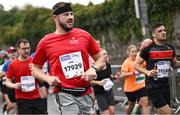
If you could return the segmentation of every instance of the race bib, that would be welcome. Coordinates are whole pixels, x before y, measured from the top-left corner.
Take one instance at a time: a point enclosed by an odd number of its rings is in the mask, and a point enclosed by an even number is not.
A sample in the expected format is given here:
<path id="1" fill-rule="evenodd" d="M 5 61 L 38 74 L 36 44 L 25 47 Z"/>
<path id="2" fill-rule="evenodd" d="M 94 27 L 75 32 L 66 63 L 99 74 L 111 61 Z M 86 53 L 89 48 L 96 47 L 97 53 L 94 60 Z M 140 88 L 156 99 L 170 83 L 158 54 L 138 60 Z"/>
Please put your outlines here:
<path id="1" fill-rule="evenodd" d="M 171 68 L 170 63 L 171 65 L 170 61 L 158 61 L 157 65 L 157 69 L 158 71 L 157 77 L 160 78 L 168 77 L 169 76 L 171 71 Z"/>
<path id="2" fill-rule="evenodd" d="M 34 90 L 35 90 L 35 78 L 32 76 L 22 76 L 21 79 L 21 85 L 22 83 L 21 88 L 23 92 L 30 92 Z"/>
<path id="3" fill-rule="evenodd" d="M 59 58 L 62 68 L 64 74 L 67 80 L 68 79 L 69 79 L 83 75 L 84 71 L 84 68 L 82 58 L 81 52 L 73 52 L 75 53 L 64 54 L 66 55 L 59 56 Z"/>
<path id="4" fill-rule="evenodd" d="M 177 71 L 177 73 L 180 73 L 180 68 L 178 68 Z"/>
<path id="5" fill-rule="evenodd" d="M 136 71 L 135 73 L 136 79 L 136 83 L 139 84 L 144 82 L 145 80 L 145 75 L 141 73 Z"/>
<path id="6" fill-rule="evenodd" d="M 103 86 L 103 88 L 106 90 L 104 91 L 108 91 L 113 87 L 114 83 L 109 79 L 111 78 L 102 79 L 105 81 L 105 82 Z"/>

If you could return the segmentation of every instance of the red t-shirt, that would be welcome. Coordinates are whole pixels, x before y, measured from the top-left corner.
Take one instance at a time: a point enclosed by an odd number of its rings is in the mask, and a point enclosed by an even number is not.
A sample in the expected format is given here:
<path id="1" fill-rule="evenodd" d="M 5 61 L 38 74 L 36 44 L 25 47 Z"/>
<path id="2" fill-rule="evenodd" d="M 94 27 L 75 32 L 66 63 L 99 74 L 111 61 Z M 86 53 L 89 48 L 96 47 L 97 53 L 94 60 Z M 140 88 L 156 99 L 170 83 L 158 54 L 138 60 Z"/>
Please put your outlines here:
<path id="1" fill-rule="evenodd" d="M 96 55 L 100 50 L 100 48 L 97 44 L 96 42 L 90 34 L 82 29 L 74 28 L 69 33 L 61 35 L 53 33 L 46 35 L 39 43 L 37 47 L 33 61 L 34 64 L 37 64 L 42 66 L 47 59 L 50 65 L 50 75 L 57 76 L 58 76 L 61 81 L 62 81 L 59 85 L 63 87 L 70 88 L 85 87 L 89 85 L 89 82 L 84 81 L 81 77 L 82 73 L 86 71 L 89 67 L 89 55 L 92 56 Z M 78 76 L 77 72 L 78 73 L 80 74 Z"/>
<path id="2" fill-rule="evenodd" d="M 26 82 L 25 84 L 26 86 L 24 87 L 28 87 L 28 91 L 24 91 L 21 89 L 15 89 L 16 100 L 17 99 L 33 99 L 38 98 L 40 97 L 37 85 L 37 79 L 36 81 L 34 77 L 32 77 L 30 67 L 29 69 L 29 64 L 32 63 L 32 58 L 30 58 L 26 61 L 21 61 L 18 59 L 16 59 L 10 63 L 9 68 L 8 66 L 7 77 L 9 79 L 15 79 L 13 80 L 17 83 L 18 82 L 22 83 Z"/>

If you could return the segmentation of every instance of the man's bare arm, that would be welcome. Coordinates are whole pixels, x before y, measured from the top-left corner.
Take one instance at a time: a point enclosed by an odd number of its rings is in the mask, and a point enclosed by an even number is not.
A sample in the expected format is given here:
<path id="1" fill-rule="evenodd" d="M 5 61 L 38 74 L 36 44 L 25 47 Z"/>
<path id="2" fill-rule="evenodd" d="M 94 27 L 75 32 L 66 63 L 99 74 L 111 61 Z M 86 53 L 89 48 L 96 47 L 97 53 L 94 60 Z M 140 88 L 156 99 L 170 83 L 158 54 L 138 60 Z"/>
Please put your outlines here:
<path id="1" fill-rule="evenodd" d="M 173 59 L 173 68 L 180 68 L 180 61 L 177 60 L 175 56 Z"/>
<path id="2" fill-rule="evenodd" d="M 16 89 L 20 89 L 21 87 L 21 83 L 17 82 L 18 83 L 13 83 L 12 80 L 6 77 L 6 86 L 10 88 Z"/>
<path id="3" fill-rule="evenodd" d="M 43 68 L 41 66 L 36 64 L 31 64 L 33 65 L 30 65 L 31 70 L 31 74 L 36 78 L 40 80 L 46 81 L 49 85 L 53 86 L 57 86 L 60 82 L 59 77 L 57 76 L 50 76 L 44 73 L 41 68 Z"/>
<path id="4" fill-rule="evenodd" d="M 95 61 L 94 65 L 97 69 L 98 71 L 103 69 L 106 65 L 106 60 L 107 56 L 102 55 L 100 51 L 99 53 L 94 56 L 93 57 L 93 58 Z"/>
<path id="5" fill-rule="evenodd" d="M 93 67 L 91 67 L 86 71 L 85 72 L 83 76 L 81 77 L 86 81 L 90 81 L 96 78 L 97 75 L 96 72 L 102 70 L 106 65 L 106 59 L 107 57 L 103 55 L 99 52 L 99 53 L 94 56 L 93 57 L 94 61 L 95 60 L 94 66 L 93 64 Z"/>
<path id="6" fill-rule="evenodd" d="M 151 76 L 153 76 L 157 74 L 157 70 L 152 69 L 151 71 L 150 69 L 150 71 L 145 68 L 141 66 L 144 62 L 144 59 L 142 58 L 138 55 L 137 54 L 136 60 L 134 64 L 134 68 L 138 71 L 150 77 Z"/>

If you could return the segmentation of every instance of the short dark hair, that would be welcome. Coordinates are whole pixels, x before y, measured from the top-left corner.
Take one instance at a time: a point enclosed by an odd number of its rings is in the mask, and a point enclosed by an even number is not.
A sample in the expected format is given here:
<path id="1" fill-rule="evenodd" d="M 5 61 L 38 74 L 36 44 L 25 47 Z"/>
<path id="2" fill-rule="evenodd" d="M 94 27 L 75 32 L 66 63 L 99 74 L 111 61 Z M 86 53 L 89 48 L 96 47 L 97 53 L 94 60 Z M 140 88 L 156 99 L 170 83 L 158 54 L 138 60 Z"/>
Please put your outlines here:
<path id="1" fill-rule="evenodd" d="M 19 39 L 17 43 L 16 42 L 16 47 L 19 48 L 20 48 L 20 44 L 23 43 L 25 44 L 30 42 L 26 39 Z"/>
<path id="2" fill-rule="evenodd" d="M 151 28 L 151 32 L 154 32 L 155 29 L 161 26 L 165 26 L 166 25 L 162 22 L 156 22 L 158 23 L 154 23 Z"/>
<path id="3" fill-rule="evenodd" d="M 52 8 L 52 13 L 53 15 L 57 15 L 65 12 L 72 11 L 71 4 L 66 2 L 59 2 L 55 4 Z"/>

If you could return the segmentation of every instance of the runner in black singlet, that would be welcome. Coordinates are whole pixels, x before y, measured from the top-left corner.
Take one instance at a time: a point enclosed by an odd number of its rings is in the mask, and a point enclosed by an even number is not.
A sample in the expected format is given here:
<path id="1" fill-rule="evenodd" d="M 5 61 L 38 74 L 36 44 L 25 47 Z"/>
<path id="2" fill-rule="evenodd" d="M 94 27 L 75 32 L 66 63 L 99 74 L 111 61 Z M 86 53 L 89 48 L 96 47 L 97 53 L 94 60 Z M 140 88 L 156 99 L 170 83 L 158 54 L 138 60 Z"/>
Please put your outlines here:
<path id="1" fill-rule="evenodd" d="M 171 114 L 171 110 L 169 106 L 170 104 L 170 97 L 169 80 L 171 69 L 176 67 L 180 67 L 180 61 L 177 61 L 175 51 L 173 47 L 166 42 L 166 29 L 164 24 L 160 22 L 159 22 L 152 26 L 152 29 L 153 43 L 143 49 L 137 57 L 137 59 L 134 66 L 135 66 L 135 69 L 147 75 L 145 82 L 146 82 L 146 87 L 148 91 L 150 99 L 157 110 L 157 113 L 160 114 Z M 147 64 L 147 69 L 143 68 L 140 66 L 145 60 Z"/>

